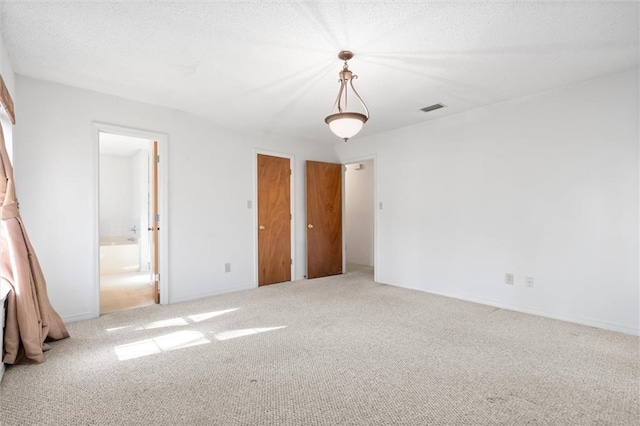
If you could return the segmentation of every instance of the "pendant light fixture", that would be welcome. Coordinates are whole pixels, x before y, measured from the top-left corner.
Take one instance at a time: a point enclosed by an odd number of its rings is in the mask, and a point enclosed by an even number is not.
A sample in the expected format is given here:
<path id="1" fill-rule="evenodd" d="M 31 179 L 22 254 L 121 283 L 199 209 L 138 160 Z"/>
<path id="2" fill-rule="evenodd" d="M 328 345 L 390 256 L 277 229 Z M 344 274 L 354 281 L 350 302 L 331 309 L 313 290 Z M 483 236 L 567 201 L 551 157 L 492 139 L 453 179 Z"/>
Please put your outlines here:
<path id="1" fill-rule="evenodd" d="M 339 73 L 340 88 L 337 97 L 330 114 L 325 120 L 332 132 L 346 141 L 350 138 L 358 133 L 369 118 L 369 112 L 364 102 L 353 85 L 353 80 L 359 78 L 349 70 L 347 61 L 355 55 L 350 51 L 345 50 L 338 53 L 338 58 L 344 61 L 343 69 Z M 349 86 L 355 96 L 363 106 L 365 114 L 358 112 L 349 111 L 348 106 L 348 98 Z"/>

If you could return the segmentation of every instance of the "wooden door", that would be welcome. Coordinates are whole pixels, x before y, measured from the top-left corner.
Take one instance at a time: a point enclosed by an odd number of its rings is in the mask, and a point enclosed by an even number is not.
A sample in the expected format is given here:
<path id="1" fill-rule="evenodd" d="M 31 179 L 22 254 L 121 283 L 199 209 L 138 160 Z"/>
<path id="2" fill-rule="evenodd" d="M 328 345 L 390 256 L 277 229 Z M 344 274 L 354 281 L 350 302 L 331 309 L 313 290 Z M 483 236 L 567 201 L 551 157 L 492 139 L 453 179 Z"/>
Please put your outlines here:
<path id="1" fill-rule="evenodd" d="M 152 174 L 152 186 L 151 190 L 152 204 L 152 218 L 151 222 L 152 226 L 148 229 L 152 232 L 152 242 L 153 282 L 155 303 L 158 304 L 160 301 L 159 276 L 159 204 L 158 199 L 159 189 L 159 155 L 158 142 L 154 140 L 153 145 Z"/>
<path id="2" fill-rule="evenodd" d="M 342 273 L 342 164 L 337 164 L 311 161 L 307 161 L 306 166 L 307 233 L 307 279 L 315 278 Z"/>
<path id="3" fill-rule="evenodd" d="M 290 159 L 259 154 L 258 159 L 257 175 L 258 197 L 258 286 L 282 282 L 291 281 L 291 221 L 290 188 L 291 171 Z"/>

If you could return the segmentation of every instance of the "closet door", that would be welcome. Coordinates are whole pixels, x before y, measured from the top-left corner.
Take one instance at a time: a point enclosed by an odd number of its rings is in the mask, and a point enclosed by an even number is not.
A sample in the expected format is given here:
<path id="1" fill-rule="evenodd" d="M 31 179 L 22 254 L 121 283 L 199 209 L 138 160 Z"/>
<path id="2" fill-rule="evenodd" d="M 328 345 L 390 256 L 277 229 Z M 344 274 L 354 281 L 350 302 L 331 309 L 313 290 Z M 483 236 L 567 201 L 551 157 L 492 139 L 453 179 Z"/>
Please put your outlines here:
<path id="1" fill-rule="evenodd" d="M 339 164 L 310 161 L 306 162 L 306 193 L 307 215 L 307 279 L 315 278 L 342 273 L 342 174 L 343 166 Z"/>
<path id="2" fill-rule="evenodd" d="M 282 282 L 291 281 L 291 234 L 290 159 L 258 154 L 258 178 L 258 282 L 259 286 Z"/>

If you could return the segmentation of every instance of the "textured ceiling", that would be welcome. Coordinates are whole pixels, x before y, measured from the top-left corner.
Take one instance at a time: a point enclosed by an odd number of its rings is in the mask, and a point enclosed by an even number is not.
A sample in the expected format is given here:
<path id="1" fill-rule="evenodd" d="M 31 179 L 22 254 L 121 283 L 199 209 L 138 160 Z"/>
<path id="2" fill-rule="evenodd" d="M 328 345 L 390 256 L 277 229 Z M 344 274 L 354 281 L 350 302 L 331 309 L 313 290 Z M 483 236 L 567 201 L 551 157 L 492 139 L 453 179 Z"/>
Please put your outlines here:
<path id="1" fill-rule="evenodd" d="M 77 2 L 2 1 L 0 26 L 15 73 L 183 110 L 228 126 L 242 127 L 309 140 L 339 143 L 324 124 L 338 90 L 339 50 L 350 49 L 356 54 L 349 66 L 359 77 L 355 84 L 372 114 L 361 135 L 372 134 L 638 66 L 638 3 L 487 3 L 369 2 L 341 1 L 325 2 L 267 1 Z M 418 109 L 439 101 L 448 107 L 425 115 Z"/>

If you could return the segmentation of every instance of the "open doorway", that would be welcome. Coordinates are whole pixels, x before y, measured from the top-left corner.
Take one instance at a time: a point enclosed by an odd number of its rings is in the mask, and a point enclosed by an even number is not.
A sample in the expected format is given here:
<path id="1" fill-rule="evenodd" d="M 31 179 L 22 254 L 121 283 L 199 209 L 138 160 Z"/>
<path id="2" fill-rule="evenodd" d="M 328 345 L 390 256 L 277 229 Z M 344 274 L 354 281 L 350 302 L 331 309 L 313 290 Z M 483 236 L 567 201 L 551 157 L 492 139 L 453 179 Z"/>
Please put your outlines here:
<path id="1" fill-rule="evenodd" d="M 99 268 L 100 314 L 108 313 L 157 303 L 157 227 L 155 220 L 157 213 L 157 176 L 155 164 L 157 145 L 153 140 L 99 131 Z"/>
<path id="2" fill-rule="evenodd" d="M 356 162 L 345 165 L 345 262 L 346 272 L 364 271 L 373 274 L 374 267 L 374 164 L 373 159 Z"/>

